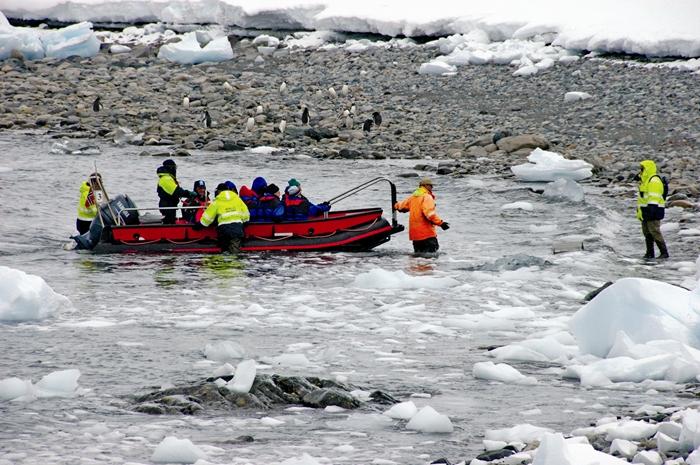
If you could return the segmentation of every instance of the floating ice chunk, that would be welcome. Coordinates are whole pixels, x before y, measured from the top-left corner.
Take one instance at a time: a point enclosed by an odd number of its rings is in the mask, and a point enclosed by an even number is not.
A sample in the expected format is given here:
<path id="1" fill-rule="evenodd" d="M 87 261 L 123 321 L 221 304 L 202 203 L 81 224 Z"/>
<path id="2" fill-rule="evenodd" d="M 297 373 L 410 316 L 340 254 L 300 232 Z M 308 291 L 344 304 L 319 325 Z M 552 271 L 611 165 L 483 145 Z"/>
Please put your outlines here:
<path id="1" fill-rule="evenodd" d="M 115 143 L 119 145 L 125 144 L 139 144 L 143 139 L 144 133 L 135 133 L 128 128 L 124 127 L 118 127 L 114 132 L 113 139 Z"/>
<path id="2" fill-rule="evenodd" d="M 511 366 L 503 363 L 495 364 L 489 361 L 490 362 L 479 362 L 474 364 L 473 371 L 474 378 L 499 381 L 504 383 L 527 384 L 536 384 L 536 379 L 532 377 L 527 377 Z"/>
<path id="3" fill-rule="evenodd" d="M 700 317 L 690 306 L 690 292 L 682 288 L 658 281 L 640 278 L 623 278 L 606 288 L 591 301 L 576 312 L 570 321 L 569 326 L 582 352 L 606 358 L 615 342 L 619 331 L 623 331 L 634 343 L 645 343 L 649 341 L 666 339 L 678 341 L 696 348 L 700 342 L 693 330 L 700 324 Z"/>
<path id="4" fill-rule="evenodd" d="M 583 100 L 591 99 L 592 95 L 586 92 L 572 91 L 573 92 L 569 92 L 565 93 L 564 97 L 564 101 L 567 102 L 573 102 Z"/>
<path id="5" fill-rule="evenodd" d="M 0 321 L 26 321 L 43 319 L 57 312 L 71 307 L 70 301 L 64 296 L 53 291 L 41 277 L 29 274 L 22 271 L 0 265 Z"/>
<path id="6" fill-rule="evenodd" d="M 421 64 L 418 73 L 424 75 L 448 75 L 456 73 L 456 67 L 442 61 L 434 60 L 433 61 L 426 63 Z"/>
<path id="7" fill-rule="evenodd" d="M 85 155 L 94 155 L 101 154 L 101 150 L 99 146 L 95 145 L 84 145 L 68 139 L 63 139 L 63 140 L 56 142 L 51 146 L 50 153 L 53 154 Z"/>
<path id="8" fill-rule="evenodd" d="M 263 154 L 268 155 L 280 150 L 280 149 L 276 147 L 266 146 L 260 146 L 250 149 L 251 154 L 252 153 L 257 154 Z"/>
<path id="9" fill-rule="evenodd" d="M 223 362 L 229 361 L 233 359 L 239 359 L 245 357 L 246 352 L 245 348 L 238 343 L 231 341 L 222 341 L 218 342 L 205 344 L 204 354 L 207 359 Z"/>
<path id="10" fill-rule="evenodd" d="M 457 280 L 447 277 L 442 278 L 429 276 L 410 276 L 400 270 L 393 272 L 379 268 L 375 268 L 368 272 L 360 274 L 355 278 L 354 285 L 356 287 L 371 289 L 416 289 L 423 288 L 434 289 L 452 287 L 456 286 L 460 284 Z"/>
<path id="11" fill-rule="evenodd" d="M 79 369 L 68 369 L 66 370 L 56 371 L 44 376 L 36 385 L 37 393 L 37 397 L 71 397 L 75 395 L 78 388 L 77 380 L 81 376 Z"/>
<path id="12" fill-rule="evenodd" d="M 545 434 L 554 432 L 548 428 L 534 426 L 530 424 L 521 424 L 510 428 L 488 430 L 484 433 L 487 440 L 504 441 L 508 443 L 517 442 L 529 443 L 536 441 L 541 441 Z"/>
<path id="13" fill-rule="evenodd" d="M 406 429 L 414 430 L 426 433 L 449 433 L 453 432 L 453 426 L 448 416 L 439 413 L 430 406 L 426 406 L 416 413 L 406 425 Z"/>
<path id="14" fill-rule="evenodd" d="M 256 364 L 255 360 L 246 360 L 241 362 L 237 365 L 235 375 L 227 384 L 228 390 L 238 393 L 248 393 L 250 390 L 255 380 L 256 372 Z"/>
<path id="15" fill-rule="evenodd" d="M 629 462 L 596 450 L 588 444 L 582 443 L 576 443 L 565 440 L 560 433 L 554 434 L 546 433 L 537 451 L 532 465 L 625 465 Z"/>
<path id="16" fill-rule="evenodd" d="M 700 412 L 694 409 L 687 409 L 681 412 L 682 418 L 682 427 L 679 439 L 679 449 L 686 451 L 700 449 Z M 697 458 L 700 459 L 700 455 L 699 453 Z"/>
<path id="17" fill-rule="evenodd" d="M 592 176 L 592 165 L 582 160 L 570 160 L 566 159 L 558 153 L 546 151 L 536 147 L 528 157 L 529 163 L 513 166 L 511 170 L 518 180 L 532 182 L 553 181 L 559 178 L 568 178 L 578 181 Z"/>
<path id="18" fill-rule="evenodd" d="M 383 414 L 395 419 L 401 419 L 408 420 L 412 418 L 418 411 L 416 405 L 411 401 L 397 403 Z"/>
<path id="19" fill-rule="evenodd" d="M 19 379 L 20 378 L 13 377 L 0 380 L 0 400 L 12 400 L 24 397 L 32 396 L 33 392 L 33 387 L 31 381 Z"/>
<path id="20" fill-rule="evenodd" d="M 544 189 L 543 196 L 549 198 L 569 200 L 575 202 L 581 202 L 584 198 L 584 191 L 582 187 L 572 179 L 566 178 L 559 178 L 545 186 Z"/>
<path id="21" fill-rule="evenodd" d="M 179 463 L 190 464 L 202 459 L 207 459 L 205 453 L 188 439 L 179 439 L 173 436 L 168 436 L 157 446 L 151 458 L 151 462 L 162 463 Z"/>
<path id="22" fill-rule="evenodd" d="M 203 47 L 200 46 L 195 32 L 188 32 L 182 36 L 182 40 L 179 42 L 166 44 L 161 47 L 158 54 L 158 58 L 167 60 L 181 64 L 196 64 L 204 62 L 217 62 L 229 60 L 233 58 L 233 52 L 227 36 L 216 38 Z"/>
<path id="23" fill-rule="evenodd" d="M 628 458 L 632 458 L 636 453 L 639 447 L 634 443 L 624 439 L 614 439 L 611 444 L 610 449 L 610 454 L 618 454 L 624 457 Z"/>
<path id="24" fill-rule="evenodd" d="M 505 204 L 501 206 L 501 210 L 518 210 L 533 211 L 534 207 L 532 203 L 524 201 L 518 201 L 511 203 Z"/>
<path id="25" fill-rule="evenodd" d="M 215 377 L 229 376 L 234 374 L 235 373 L 235 369 L 231 364 L 227 363 L 225 363 L 225 364 L 217 368 L 213 371 L 212 376 Z"/>
<path id="26" fill-rule="evenodd" d="M 624 439 L 630 441 L 638 441 L 652 437 L 657 431 L 659 425 L 649 423 L 642 421 L 629 420 L 625 421 L 621 421 L 614 424 L 605 425 L 607 431 L 606 440 L 611 441 L 615 439 Z"/>
<path id="27" fill-rule="evenodd" d="M 678 440 L 674 439 L 667 435 L 659 432 L 654 436 L 655 441 L 656 439 L 657 448 L 660 452 L 666 454 L 671 451 L 678 451 L 680 447 L 680 443 Z"/>
<path id="28" fill-rule="evenodd" d="M 270 426 L 272 427 L 281 425 L 285 423 L 284 421 L 280 420 L 270 417 L 264 417 L 260 419 L 260 423 L 265 426 Z"/>

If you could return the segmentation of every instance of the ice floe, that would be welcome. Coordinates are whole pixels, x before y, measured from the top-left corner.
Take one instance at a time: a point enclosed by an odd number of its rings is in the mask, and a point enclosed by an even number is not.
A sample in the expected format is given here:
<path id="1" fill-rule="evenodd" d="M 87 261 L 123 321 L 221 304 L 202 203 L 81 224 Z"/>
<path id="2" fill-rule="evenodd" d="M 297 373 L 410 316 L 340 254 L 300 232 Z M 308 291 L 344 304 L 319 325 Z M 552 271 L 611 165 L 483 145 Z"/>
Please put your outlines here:
<path id="1" fill-rule="evenodd" d="M 14 400 L 29 401 L 39 398 L 62 397 L 72 397 L 81 393 L 78 384 L 78 379 L 81 375 L 79 369 L 69 369 L 52 372 L 42 378 L 35 385 L 29 380 L 24 380 L 17 378 L 8 378 L 0 380 L 0 400 Z"/>
<path id="2" fill-rule="evenodd" d="M 527 158 L 529 163 L 522 164 L 511 167 L 511 170 L 518 180 L 529 182 L 552 182 L 559 178 L 568 178 L 576 181 L 588 178 L 592 176 L 592 165 L 582 160 L 569 160 L 557 153 L 535 148 Z"/>
<path id="3" fill-rule="evenodd" d="M 256 364 L 255 360 L 246 360 L 239 363 L 236 368 L 234 376 L 228 383 L 226 386 L 230 390 L 237 393 L 248 393 L 250 390 L 255 380 L 256 372 Z"/>
<path id="4" fill-rule="evenodd" d="M 408 429 L 426 433 L 449 433 L 453 432 L 453 426 L 448 416 L 441 414 L 430 406 L 425 406 L 416 413 L 406 425 L 407 430 Z"/>
<path id="5" fill-rule="evenodd" d="M 57 312 L 71 308 L 71 304 L 68 298 L 56 292 L 39 276 L 28 274 L 22 271 L 0 265 L 0 321 L 13 321 L 18 322 L 23 321 L 40 320 L 50 316 Z"/>
<path id="6" fill-rule="evenodd" d="M 488 380 L 499 381 L 504 383 L 525 384 L 536 384 L 536 378 L 525 376 L 516 369 L 509 365 L 504 363 L 495 364 L 492 362 L 480 362 L 475 363 L 472 371 L 475 378 L 479 378 Z"/>
<path id="7" fill-rule="evenodd" d="M 421 276 L 411 276 L 400 270 L 394 271 L 390 271 L 379 268 L 376 268 L 365 273 L 358 275 L 355 279 L 354 286 L 369 289 L 417 289 L 421 288 L 434 289 L 452 287 L 461 284 L 453 278 L 447 277 Z"/>
<path id="8" fill-rule="evenodd" d="M 547 198 L 566 200 L 574 202 L 581 202 L 584 198 L 584 191 L 582 187 L 572 179 L 568 178 L 558 178 L 553 182 L 549 183 L 544 187 L 543 196 Z"/>
<path id="9" fill-rule="evenodd" d="M 151 457 L 151 462 L 162 463 L 174 463 L 189 464 L 194 463 L 201 459 L 206 459 L 207 457 L 205 453 L 188 439 L 179 439 L 173 436 L 168 436 L 161 441 L 154 451 Z"/>

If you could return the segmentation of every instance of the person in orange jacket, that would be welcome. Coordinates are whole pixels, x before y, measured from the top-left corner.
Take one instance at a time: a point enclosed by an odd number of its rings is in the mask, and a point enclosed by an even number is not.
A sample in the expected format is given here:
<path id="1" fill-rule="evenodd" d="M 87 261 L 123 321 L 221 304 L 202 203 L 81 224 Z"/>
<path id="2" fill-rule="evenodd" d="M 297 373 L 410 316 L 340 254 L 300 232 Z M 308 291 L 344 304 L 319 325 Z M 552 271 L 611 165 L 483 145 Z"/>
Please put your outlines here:
<path id="1" fill-rule="evenodd" d="M 394 208 L 401 212 L 409 212 L 409 238 L 413 243 L 414 253 L 433 253 L 438 251 L 439 247 L 435 226 L 439 226 L 444 230 L 449 229 L 449 224 L 441 219 L 435 211 L 435 196 L 432 192 L 433 188 L 433 183 L 431 179 L 427 178 L 422 178 L 418 187 L 413 194 L 402 201 L 396 203 Z"/>

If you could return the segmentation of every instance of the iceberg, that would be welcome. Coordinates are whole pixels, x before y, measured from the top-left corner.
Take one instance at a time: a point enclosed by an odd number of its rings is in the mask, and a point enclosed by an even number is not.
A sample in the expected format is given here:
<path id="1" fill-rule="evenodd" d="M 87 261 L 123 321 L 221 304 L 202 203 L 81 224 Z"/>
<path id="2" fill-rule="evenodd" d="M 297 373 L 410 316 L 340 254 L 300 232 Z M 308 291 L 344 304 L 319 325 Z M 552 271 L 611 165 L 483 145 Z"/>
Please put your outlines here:
<path id="1" fill-rule="evenodd" d="M 584 198 L 584 192 L 582 187 L 572 179 L 568 178 L 559 178 L 545 186 L 544 189 L 543 196 L 547 198 L 567 200 L 574 202 L 581 202 Z"/>
<path id="2" fill-rule="evenodd" d="M 219 62 L 233 59 L 233 52 L 230 44 L 226 36 L 217 38 L 211 41 L 202 48 L 198 42 L 196 32 L 188 32 L 182 36 L 182 41 L 163 45 L 158 54 L 158 58 L 167 60 L 181 64 L 196 64 L 206 62 Z"/>
<path id="3" fill-rule="evenodd" d="M 0 321 L 12 321 L 17 322 L 43 319 L 71 306 L 69 299 L 62 295 L 57 293 L 39 276 L 28 274 L 22 271 L 0 265 Z"/>
<path id="4" fill-rule="evenodd" d="M 24 28 L 11 26 L 4 15 L 0 11 L 0 59 L 5 59 L 11 56 L 13 51 L 20 52 L 27 60 L 39 59 L 49 57 L 62 59 L 72 56 L 91 57 L 99 53 L 100 43 L 92 29 L 92 22 L 82 22 L 55 30 L 46 30 L 34 28 Z"/>
<path id="5" fill-rule="evenodd" d="M 511 170 L 518 180 L 528 182 L 552 182 L 559 178 L 567 178 L 576 181 L 582 180 L 592 176 L 592 165 L 582 160 L 569 160 L 557 153 L 535 148 L 528 157 L 529 162 L 511 167 Z"/>

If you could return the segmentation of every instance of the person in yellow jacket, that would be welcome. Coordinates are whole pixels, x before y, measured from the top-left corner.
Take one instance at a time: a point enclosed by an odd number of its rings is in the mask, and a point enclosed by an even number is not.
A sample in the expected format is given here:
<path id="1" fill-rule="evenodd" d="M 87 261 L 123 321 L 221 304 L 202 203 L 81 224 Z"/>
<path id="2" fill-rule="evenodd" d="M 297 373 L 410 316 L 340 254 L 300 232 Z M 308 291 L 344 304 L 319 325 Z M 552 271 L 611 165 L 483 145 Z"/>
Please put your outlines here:
<path id="1" fill-rule="evenodd" d="M 215 220 L 217 223 L 217 233 L 219 245 L 223 252 L 240 253 L 241 242 L 244 236 L 243 222 L 244 223 L 250 220 L 250 214 L 247 206 L 232 189 L 230 185 L 236 186 L 230 183 L 222 183 L 217 186 L 215 193 L 215 199 L 203 213 L 199 223 L 195 224 L 195 229 L 199 229 L 210 226 Z"/>
<path id="2" fill-rule="evenodd" d="M 418 187 L 413 194 L 402 201 L 396 203 L 394 208 L 401 212 L 409 212 L 409 238 L 413 243 L 414 253 L 433 253 L 438 251 L 439 247 L 435 226 L 439 226 L 444 230 L 449 229 L 449 224 L 441 219 L 436 212 L 435 197 L 433 193 L 433 183 L 431 179 L 427 178 L 423 178 L 420 182 Z"/>
<path id="3" fill-rule="evenodd" d="M 159 197 L 159 205 L 162 209 L 160 211 L 163 216 L 162 224 L 175 224 L 176 220 L 176 208 L 179 203 L 181 198 L 195 198 L 197 194 L 180 187 L 177 177 L 177 167 L 175 162 L 171 159 L 167 159 L 163 163 L 156 171 L 158 178 L 157 193 Z"/>
<path id="4" fill-rule="evenodd" d="M 641 220 L 642 230 L 646 244 L 646 253 L 643 257 L 648 259 L 654 258 L 655 254 L 654 244 L 656 244 L 660 253 L 658 258 L 668 258 L 669 256 L 666 244 L 660 229 L 661 221 L 664 217 L 665 213 L 664 184 L 662 180 L 657 173 L 657 169 L 655 163 L 651 160 L 645 160 L 640 163 L 641 168 L 639 189 L 637 201 L 637 219 Z"/>
<path id="5" fill-rule="evenodd" d="M 97 215 L 98 209 L 95 198 L 94 191 L 98 186 L 98 182 L 102 179 L 99 173 L 92 173 L 88 180 L 83 182 L 80 187 L 80 194 L 77 209 L 77 213 L 76 228 L 81 235 L 88 231 L 93 220 Z"/>

